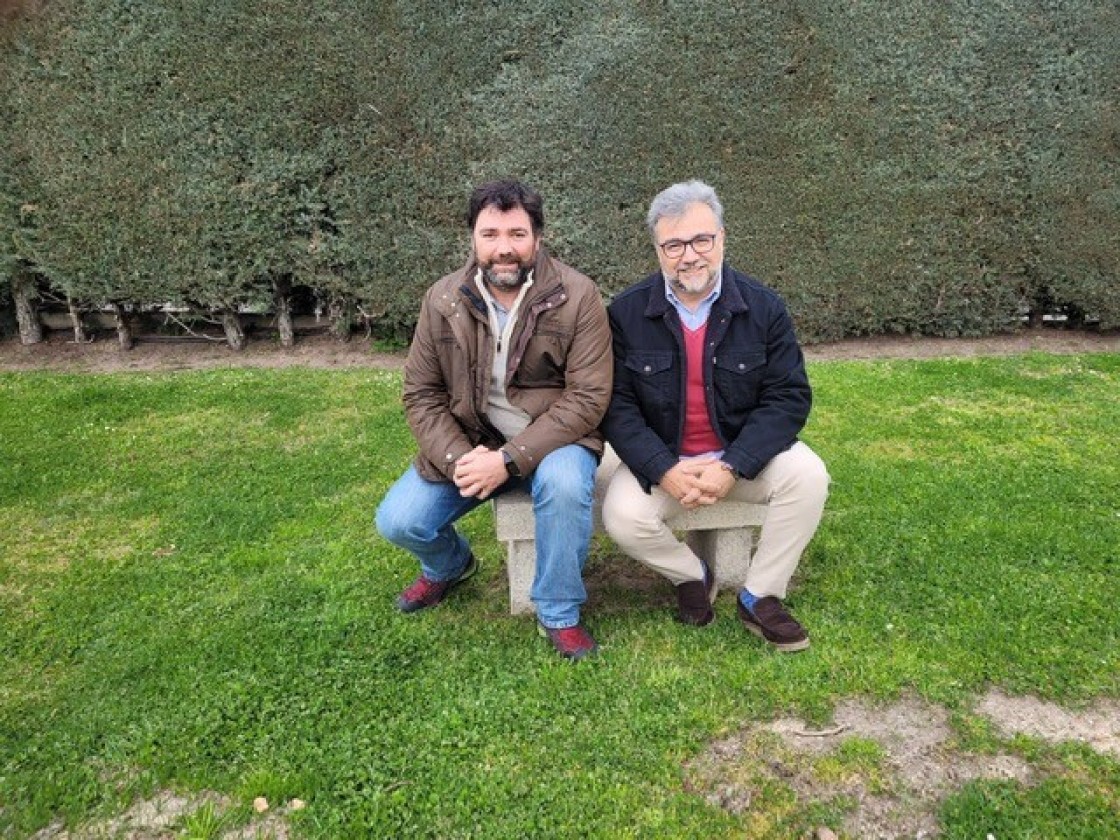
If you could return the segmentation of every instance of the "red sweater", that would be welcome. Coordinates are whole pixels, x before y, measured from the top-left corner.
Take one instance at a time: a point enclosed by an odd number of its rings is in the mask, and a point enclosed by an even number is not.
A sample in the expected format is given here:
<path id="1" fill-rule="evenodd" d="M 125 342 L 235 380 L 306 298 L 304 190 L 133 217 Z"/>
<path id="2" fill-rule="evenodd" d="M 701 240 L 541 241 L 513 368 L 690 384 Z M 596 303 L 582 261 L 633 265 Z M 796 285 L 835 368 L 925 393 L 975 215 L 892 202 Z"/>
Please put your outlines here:
<path id="1" fill-rule="evenodd" d="M 681 454 L 687 456 L 697 455 L 722 450 L 723 445 L 713 428 L 708 412 L 705 397 L 702 365 L 703 349 L 707 328 L 706 323 L 693 332 L 682 325 L 686 354 L 686 404 L 684 430 L 681 446 Z"/>

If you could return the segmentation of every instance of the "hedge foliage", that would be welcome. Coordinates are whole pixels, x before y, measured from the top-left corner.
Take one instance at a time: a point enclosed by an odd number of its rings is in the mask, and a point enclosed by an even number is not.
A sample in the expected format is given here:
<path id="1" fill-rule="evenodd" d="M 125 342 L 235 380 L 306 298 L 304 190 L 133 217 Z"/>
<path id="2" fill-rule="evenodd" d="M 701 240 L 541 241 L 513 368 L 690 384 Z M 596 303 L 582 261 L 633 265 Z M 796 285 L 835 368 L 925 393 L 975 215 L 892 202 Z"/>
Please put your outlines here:
<path id="1" fill-rule="evenodd" d="M 35 271 L 50 292 L 88 306 L 178 303 L 213 312 L 270 308 L 283 290 L 303 288 L 331 312 L 357 311 L 381 337 L 406 337 L 423 287 L 463 259 L 467 243 L 462 216 L 469 187 L 484 178 L 515 175 L 542 189 L 553 250 L 616 292 L 656 265 L 642 221 L 651 195 L 672 181 L 697 176 L 715 184 L 726 204 L 730 259 L 783 292 L 807 341 L 889 332 L 976 336 L 1013 327 L 1024 313 L 1065 312 L 1112 329 L 1120 324 L 1120 8 L 1110 0 L 945 0 L 807 0 L 766 3 L 591 0 L 453 1 L 54 0 L 9 28 L 2 49 L 0 271 Z"/>

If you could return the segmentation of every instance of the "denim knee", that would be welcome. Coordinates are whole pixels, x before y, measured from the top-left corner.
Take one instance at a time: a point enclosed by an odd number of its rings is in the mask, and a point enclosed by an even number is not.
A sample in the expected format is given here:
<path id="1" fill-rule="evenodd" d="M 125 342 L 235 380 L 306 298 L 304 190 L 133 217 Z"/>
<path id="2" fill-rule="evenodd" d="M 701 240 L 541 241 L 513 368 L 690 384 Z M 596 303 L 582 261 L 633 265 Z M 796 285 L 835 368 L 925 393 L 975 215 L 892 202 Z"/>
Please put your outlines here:
<path id="1" fill-rule="evenodd" d="M 594 456 L 580 447 L 581 452 L 564 452 L 558 449 L 556 458 L 546 457 L 539 468 L 533 482 L 532 493 L 537 504 L 555 503 L 565 505 L 572 505 L 590 510 L 594 495 Z M 588 463 L 580 464 L 585 458 Z"/>
<path id="2" fill-rule="evenodd" d="M 387 503 L 389 499 L 384 499 L 375 512 L 374 523 L 379 534 L 391 543 L 399 544 L 404 537 L 411 523 L 407 518 L 399 515 L 400 511 L 394 506 Z"/>

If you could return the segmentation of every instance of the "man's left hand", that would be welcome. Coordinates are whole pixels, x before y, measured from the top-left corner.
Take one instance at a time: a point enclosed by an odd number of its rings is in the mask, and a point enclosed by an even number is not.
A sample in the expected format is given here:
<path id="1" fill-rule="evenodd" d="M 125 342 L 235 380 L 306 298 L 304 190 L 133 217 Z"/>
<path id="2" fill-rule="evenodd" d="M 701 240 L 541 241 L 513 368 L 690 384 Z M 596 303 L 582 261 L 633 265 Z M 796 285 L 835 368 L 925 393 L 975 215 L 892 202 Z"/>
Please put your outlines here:
<path id="1" fill-rule="evenodd" d="M 486 499 L 510 478 L 501 451 L 488 449 L 481 445 L 460 457 L 456 463 L 453 479 L 462 496 Z"/>
<path id="2" fill-rule="evenodd" d="M 706 497 L 714 497 L 713 501 L 725 498 L 735 485 L 736 481 L 735 475 L 723 466 L 721 462 L 717 460 L 705 462 L 695 474 L 696 485 Z"/>

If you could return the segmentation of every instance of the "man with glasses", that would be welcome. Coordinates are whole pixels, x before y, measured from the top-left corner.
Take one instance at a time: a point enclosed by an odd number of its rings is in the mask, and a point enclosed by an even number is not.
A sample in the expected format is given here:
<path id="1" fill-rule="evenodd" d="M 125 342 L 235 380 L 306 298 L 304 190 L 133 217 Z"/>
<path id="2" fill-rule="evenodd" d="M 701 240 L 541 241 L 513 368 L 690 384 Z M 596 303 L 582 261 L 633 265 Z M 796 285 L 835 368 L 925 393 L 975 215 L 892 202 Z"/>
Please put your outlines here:
<path id="1" fill-rule="evenodd" d="M 714 572 L 666 526 L 665 520 L 684 510 L 729 499 L 768 504 L 769 509 L 748 574 L 737 599 L 737 614 L 747 629 L 783 652 L 808 648 L 809 635 L 781 602 L 802 555 L 820 522 L 830 480 L 822 460 L 797 437 L 810 414 L 811 392 L 802 355 L 786 306 L 777 294 L 724 262 L 723 208 L 713 189 L 699 180 L 673 185 L 652 199 L 647 218 L 661 269 L 617 296 L 608 308 L 614 351 L 614 390 L 602 429 L 622 462 L 609 483 L 603 510 L 604 525 L 615 542 L 631 556 L 668 578 L 676 587 L 679 621 L 700 627 L 713 622 Z"/>

